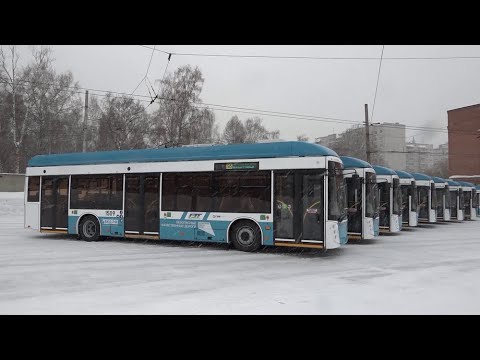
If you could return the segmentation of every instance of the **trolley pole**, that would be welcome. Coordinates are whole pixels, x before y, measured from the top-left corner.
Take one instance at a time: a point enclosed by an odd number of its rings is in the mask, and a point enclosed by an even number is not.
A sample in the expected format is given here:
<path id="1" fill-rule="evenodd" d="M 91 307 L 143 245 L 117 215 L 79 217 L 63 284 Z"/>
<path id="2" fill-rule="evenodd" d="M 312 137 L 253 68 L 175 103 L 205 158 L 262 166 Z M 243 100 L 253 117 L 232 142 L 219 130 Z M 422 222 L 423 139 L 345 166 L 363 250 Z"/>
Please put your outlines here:
<path id="1" fill-rule="evenodd" d="M 369 123 L 368 108 L 368 104 L 365 104 L 365 127 L 366 147 L 366 152 L 367 162 L 370 163 L 371 163 L 370 154 L 371 154 L 370 149 L 370 140 Z"/>
<path id="2" fill-rule="evenodd" d="M 86 133 L 88 117 L 88 90 L 86 90 L 85 95 L 85 103 L 84 116 L 83 133 L 83 137 L 82 152 L 86 152 Z"/>

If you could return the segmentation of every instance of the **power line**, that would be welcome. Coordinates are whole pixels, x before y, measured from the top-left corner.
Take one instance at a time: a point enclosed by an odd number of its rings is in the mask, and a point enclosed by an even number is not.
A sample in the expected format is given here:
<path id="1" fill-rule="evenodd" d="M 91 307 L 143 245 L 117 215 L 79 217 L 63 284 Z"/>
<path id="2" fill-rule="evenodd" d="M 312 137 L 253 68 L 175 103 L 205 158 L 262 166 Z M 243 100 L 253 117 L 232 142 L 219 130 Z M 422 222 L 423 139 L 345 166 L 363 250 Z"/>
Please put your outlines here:
<path id="1" fill-rule="evenodd" d="M 380 75 L 382 63 L 383 56 L 384 50 L 384 45 L 382 45 L 382 50 L 381 55 L 378 72 L 377 76 L 377 80 L 376 84 L 374 100 L 373 105 L 372 111 L 372 115 L 371 117 L 370 122 L 373 122 L 374 113 L 376 100 L 378 87 Z"/>
<path id="2" fill-rule="evenodd" d="M 192 106 L 204 108 L 206 106 L 210 106 L 213 110 L 234 112 L 259 115 L 286 118 L 290 118 L 309 121 L 342 123 L 346 124 L 357 125 L 363 124 L 363 122 L 349 119 L 343 119 L 335 117 L 331 117 L 312 115 L 308 115 L 257 109 L 224 105 L 211 103 L 197 103 L 191 102 Z M 27 83 L 48 85 L 58 89 L 64 88 L 77 90 L 81 89 L 90 91 L 91 95 L 100 96 L 109 96 L 108 94 L 117 94 L 133 98 L 137 101 L 148 103 L 151 103 L 151 100 L 141 100 L 133 96 L 148 99 L 150 99 L 149 96 L 141 95 L 136 95 L 132 96 L 128 93 L 116 92 L 108 90 L 69 86 L 43 82 L 24 80 L 18 80 L 18 81 Z M 407 129 L 422 131 L 433 131 L 437 132 L 448 133 L 448 129 L 444 128 L 439 128 L 403 125 Z M 377 126 L 389 128 L 398 128 L 398 125 L 390 124 L 371 124 L 371 126 Z M 467 131 L 456 130 L 450 130 L 451 133 L 475 134 Z M 174 99 L 169 99 L 157 97 L 156 100 L 169 101 L 179 101 Z M 92 92 L 103 92 L 107 94 L 98 94 Z M 165 74 L 168 66 L 168 62 L 164 73 Z M 109 95 L 113 97 L 122 98 L 119 96 L 115 96 Z M 81 92 L 77 92 L 75 93 L 84 94 Z"/>
<path id="3" fill-rule="evenodd" d="M 46 85 L 50 86 L 54 88 L 60 89 L 64 88 L 65 89 L 79 90 L 84 90 L 100 92 L 122 95 L 134 98 L 132 97 L 150 98 L 149 96 L 145 95 L 131 95 L 127 93 L 119 92 L 108 90 L 100 89 L 88 88 L 77 86 L 73 86 L 61 85 L 57 83 L 42 82 L 38 81 L 34 81 L 18 79 L 16 81 L 25 83 Z M 0 81 L 0 83 L 3 83 L 8 84 L 8 82 Z"/>
<path id="4" fill-rule="evenodd" d="M 274 111 L 249 108 L 232 106 L 224 105 L 209 103 L 195 103 L 196 105 L 213 106 L 227 109 L 240 110 L 248 110 L 243 113 L 249 113 L 263 115 L 271 116 L 280 115 L 286 115 L 301 119 L 326 120 L 330 120 L 330 122 L 344 123 L 353 124 L 360 124 L 363 122 L 353 120 L 322 116 L 312 115 L 299 114 L 295 113 L 281 112 Z M 225 110 L 223 109 L 217 109 L 220 110 Z"/>
<path id="5" fill-rule="evenodd" d="M 379 60 L 379 57 L 330 57 L 308 56 L 286 56 L 264 55 L 251 55 L 229 54 L 201 53 L 192 53 L 170 52 L 158 49 L 154 50 L 166 54 L 171 54 L 179 56 L 187 56 L 210 57 L 240 58 L 263 58 L 268 59 L 307 60 Z M 440 56 L 438 57 L 384 57 L 383 60 L 453 60 L 476 59 L 480 59 L 480 56 Z M 154 48 L 144 45 L 138 45 L 145 48 L 152 49 Z"/>
<path id="6" fill-rule="evenodd" d="M 147 107 L 151 105 L 151 104 L 155 102 L 155 100 L 159 98 L 160 90 L 161 90 L 161 86 L 164 80 L 166 73 L 167 70 L 171 59 L 171 55 L 173 54 L 167 54 L 169 55 L 167 61 L 167 65 L 166 65 L 161 81 L 160 79 L 159 88 L 157 94 L 155 94 L 155 96 L 151 101 L 149 105 Z"/>
<path id="7" fill-rule="evenodd" d="M 139 83 L 134 90 L 130 95 L 133 95 L 143 81 L 147 78 L 150 67 L 153 57 L 155 50 L 156 45 L 155 45 L 152 51 L 149 62 L 145 75 Z"/>

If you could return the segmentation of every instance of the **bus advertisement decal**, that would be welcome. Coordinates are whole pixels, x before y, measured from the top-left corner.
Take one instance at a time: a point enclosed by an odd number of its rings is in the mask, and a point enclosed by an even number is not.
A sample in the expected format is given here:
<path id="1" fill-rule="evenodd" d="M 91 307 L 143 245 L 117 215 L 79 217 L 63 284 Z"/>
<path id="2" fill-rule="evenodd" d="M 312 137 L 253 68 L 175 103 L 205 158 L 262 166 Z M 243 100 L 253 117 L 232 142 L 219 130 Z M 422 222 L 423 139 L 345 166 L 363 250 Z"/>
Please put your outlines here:
<path id="1" fill-rule="evenodd" d="M 198 229 L 203 231 L 209 234 L 214 236 L 215 234 L 214 230 L 212 228 L 211 224 L 208 222 L 198 222 Z"/>

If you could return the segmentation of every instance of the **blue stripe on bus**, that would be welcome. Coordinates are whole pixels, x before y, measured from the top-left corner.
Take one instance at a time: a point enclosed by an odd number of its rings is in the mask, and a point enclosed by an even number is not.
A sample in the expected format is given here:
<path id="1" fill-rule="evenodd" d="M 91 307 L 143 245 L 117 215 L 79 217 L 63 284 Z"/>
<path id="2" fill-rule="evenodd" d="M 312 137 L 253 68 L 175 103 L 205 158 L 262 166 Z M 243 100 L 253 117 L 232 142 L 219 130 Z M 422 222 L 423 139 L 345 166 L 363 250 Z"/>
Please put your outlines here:
<path id="1" fill-rule="evenodd" d="M 101 236 L 124 237 L 124 219 L 119 217 L 99 217 L 101 229 Z M 76 235 L 78 234 L 77 223 L 79 216 L 68 216 L 68 233 Z"/>
<path id="2" fill-rule="evenodd" d="M 373 219 L 374 231 L 374 236 L 379 236 L 379 217 L 377 217 Z"/>
<path id="3" fill-rule="evenodd" d="M 348 222 L 340 222 L 342 223 L 338 223 L 339 235 L 340 239 L 340 243 L 341 245 L 345 245 L 347 243 L 348 239 Z"/>
<path id="4" fill-rule="evenodd" d="M 171 240 L 204 241 L 225 243 L 228 239 L 227 232 L 231 221 L 219 221 L 185 220 L 183 215 L 181 219 L 160 219 L 160 239 Z M 263 222 L 259 224 L 263 233 L 263 245 L 273 245 L 273 222 Z M 208 215 L 203 218 L 207 219 Z"/>

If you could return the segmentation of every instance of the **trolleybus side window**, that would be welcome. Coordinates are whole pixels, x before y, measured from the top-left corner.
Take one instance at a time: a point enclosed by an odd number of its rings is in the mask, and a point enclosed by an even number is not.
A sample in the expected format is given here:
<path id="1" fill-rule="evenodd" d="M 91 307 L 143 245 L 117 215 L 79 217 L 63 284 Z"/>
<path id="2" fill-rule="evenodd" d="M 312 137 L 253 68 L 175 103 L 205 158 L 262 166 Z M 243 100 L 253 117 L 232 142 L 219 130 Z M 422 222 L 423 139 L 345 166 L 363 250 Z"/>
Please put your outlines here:
<path id="1" fill-rule="evenodd" d="M 85 176 L 72 176 L 71 185 L 71 209 L 105 209 L 120 210 L 124 207 L 122 205 L 123 199 L 123 175 L 101 175 L 93 176 L 89 175 Z"/>
<path id="2" fill-rule="evenodd" d="M 275 215 L 277 220 L 275 227 L 275 237 L 290 239 L 294 238 L 294 185 L 295 175 L 292 171 L 286 173 L 277 173 L 275 176 L 275 197 L 276 201 L 275 206 Z"/>
<path id="3" fill-rule="evenodd" d="M 436 192 L 434 183 L 432 183 L 430 187 L 431 187 L 431 209 L 436 209 L 437 205 L 437 192 Z"/>
<path id="4" fill-rule="evenodd" d="M 399 179 L 395 178 L 393 180 L 393 214 L 401 215 L 401 210 L 402 202 L 400 186 Z"/>
<path id="5" fill-rule="evenodd" d="M 32 176 L 34 177 L 29 177 L 28 182 L 28 192 L 27 201 L 30 202 L 39 202 L 40 177 L 38 176 Z"/>
<path id="6" fill-rule="evenodd" d="M 212 203 L 214 196 L 214 191 L 212 188 L 212 174 L 208 173 L 200 174 L 195 176 L 194 186 L 193 189 L 194 193 L 195 205 L 194 211 L 200 211 L 202 212 L 209 211 L 213 208 Z"/>
<path id="7" fill-rule="evenodd" d="M 408 219 L 408 215 L 410 209 L 411 212 L 412 210 L 411 208 L 409 209 L 409 194 L 410 190 L 408 185 L 403 185 L 399 188 L 401 189 L 402 205 L 402 217 L 403 215 L 405 219 Z"/>
<path id="8" fill-rule="evenodd" d="M 328 164 L 328 219 L 333 220 L 342 221 L 346 217 L 347 213 L 346 211 L 347 207 L 346 197 L 345 193 L 346 183 L 343 174 L 342 168 L 342 164 L 336 162 L 330 161 Z"/>
<path id="9" fill-rule="evenodd" d="M 409 193 L 411 197 L 411 210 L 416 212 L 417 211 L 418 201 L 418 195 L 417 188 L 415 184 L 415 181 L 412 181 L 410 186 L 409 189 Z"/>
<path id="10" fill-rule="evenodd" d="M 377 197 L 378 195 L 376 179 L 376 173 L 367 172 L 365 177 L 366 189 L 366 202 L 365 217 L 374 217 L 376 210 Z"/>
<path id="11" fill-rule="evenodd" d="M 271 171 L 253 171 L 249 172 L 239 171 L 228 173 L 164 173 L 162 188 L 162 210 L 179 211 L 207 211 L 251 213 L 270 213 L 271 201 Z"/>
<path id="12" fill-rule="evenodd" d="M 451 206 L 451 200 L 450 193 L 448 185 L 446 185 L 444 190 L 445 200 L 445 208 L 449 209 Z"/>
<path id="13" fill-rule="evenodd" d="M 430 186 L 425 186 L 421 185 L 417 187 L 418 191 L 418 216 L 423 219 L 428 218 L 429 209 L 428 204 L 429 190 Z"/>
<path id="14" fill-rule="evenodd" d="M 191 174 L 177 174 L 176 177 L 175 187 L 176 189 L 176 204 L 175 211 L 191 211 L 193 208 L 193 179 Z"/>

